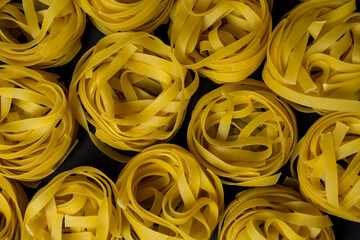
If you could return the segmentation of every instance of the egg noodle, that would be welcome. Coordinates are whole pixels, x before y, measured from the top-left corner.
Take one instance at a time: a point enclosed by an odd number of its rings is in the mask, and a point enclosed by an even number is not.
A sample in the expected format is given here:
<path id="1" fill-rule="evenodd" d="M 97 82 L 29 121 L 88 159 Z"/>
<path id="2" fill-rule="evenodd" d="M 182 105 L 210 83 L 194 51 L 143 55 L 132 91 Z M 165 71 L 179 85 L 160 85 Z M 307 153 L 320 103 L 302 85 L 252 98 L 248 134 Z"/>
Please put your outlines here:
<path id="1" fill-rule="evenodd" d="M 241 192 L 237 195 L 235 200 L 228 205 L 219 224 L 218 240 L 249 239 L 263 240 L 270 239 L 280 239 L 303 240 L 313 239 L 322 240 L 330 239 L 334 240 L 335 237 L 331 227 L 332 223 L 330 219 L 327 215 L 323 215 L 315 206 L 303 200 L 300 194 L 291 188 L 276 185 L 269 187 L 264 187 L 248 189 Z"/>
<path id="2" fill-rule="evenodd" d="M 23 215 L 28 202 L 27 196 L 21 186 L 17 182 L 5 178 L 0 176 L 0 224 L 1 228 L 0 235 L 0 239 L 20 240 L 21 234 L 23 227 Z"/>
<path id="3" fill-rule="evenodd" d="M 0 60 L 9 64 L 25 66 L 29 66 L 37 68 L 46 68 L 64 65 L 74 58 L 81 48 L 81 38 L 85 29 L 86 19 L 85 13 L 80 8 L 80 7 L 71 0 L 26 0 L 20 1 L 2 0 L 0 3 Z"/>
<path id="4" fill-rule="evenodd" d="M 304 196 L 323 211 L 351 221 L 360 222 L 360 211 L 358 206 L 360 199 L 360 181 L 358 175 L 360 171 L 360 113 L 332 113 L 322 117 L 312 125 L 300 143 L 299 154 L 297 165 L 297 172 L 300 189 Z"/>
<path id="5" fill-rule="evenodd" d="M 204 167 L 210 170 L 219 176 L 224 184 L 244 186 L 265 186 L 275 184 L 280 177 L 280 173 L 275 174 L 289 159 L 297 142 L 297 131 L 296 118 L 290 107 L 269 90 L 264 83 L 253 79 L 247 79 L 238 84 L 225 84 L 206 94 L 198 101 L 193 111 L 187 132 L 187 142 L 190 150 Z"/>
<path id="6" fill-rule="evenodd" d="M 170 11 L 175 1 L 176 0 L 140 0 L 136 1 L 120 0 L 75 0 L 88 15 L 89 15 L 92 22 L 99 30 L 105 34 L 109 34 L 120 31 L 139 31 L 152 32 L 161 25 L 168 22 Z"/>
<path id="7" fill-rule="evenodd" d="M 120 209 L 115 204 L 117 193 L 117 189 L 114 183 L 101 171 L 91 167 L 78 167 L 71 170 L 63 172 L 54 177 L 51 181 L 37 192 L 30 201 L 25 212 L 24 221 L 25 228 L 23 240 L 34 239 L 71 240 L 95 239 L 104 240 L 111 240 L 122 239 L 120 235 L 121 217 Z"/>
<path id="8" fill-rule="evenodd" d="M 273 91 L 291 102 L 297 110 L 307 112 L 314 110 L 322 114 L 332 111 L 355 112 L 360 112 L 360 12 L 355 12 L 356 4 L 354 0 L 312 0 L 302 2 L 289 12 L 275 28 L 270 37 L 267 52 L 267 60 L 263 72 L 263 80 Z"/>
<path id="9" fill-rule="evenodd" d="M 186 0 L 184 1 L 177 1 L 171 13 L 170 18 L 169 36 L 175 55 L 181 63 L 190 69 L 197 69 L 199 73 L 217 83 L 237 82 L 243 80 L 255 71 L 259 66 L 265 57 L 268 38 L 272 28 L 272 19 L 267 0 L 252 1 L 254 0 L 233 0 L 229 1 L 207 0 L 202 1 L 198 0 Z"/>
<path id="10" fill-rule="evenodd" d="M 203 170 L 193 155 L 180 146 L 169 144 L 158 144 L 144 150 L 132 159 L 125 167 L 120 174 L 116 184 L 119 190 L 119 198 L 118 203 L 124 215 L 122 232 L 125 239 L 160 240 L 175 239 L 210 239 L 224 207 L 224 200 L 222 184 L 217 176 L 209 171 Z"/>
<path id="11" fill-rule="evenodd" d="M 40 70 L 33 70 L 20 66 L 0 65 L 0 160 L 0 175 L 17 180 L 28 182 L 32 182 L 40 180 L 52 173 L 64 160 L 74 145 L 77 132 L 77 124 L 72 114 L 67 100 L 67 96 L 57 80 L 57 75 Z"/>
<path id="12" fill-rule="evenodd" d="M 146 147 L 156 143 L 168 141 L 177 131 L 182 123 L 189 100 L 198 87 L 199 81 L 197 73 L 193 79 L 190 73 L 178 62 L 168 46 L 163 43 L 160 39 L 147 33 L 139 32 L 121 32 L 109 35 L 101 39 L 95 46 L 85 53 L 76 66 L 70 88 L 70 102 L 76 118 L 87 131 L 94 142 L 103 152 L 120 161 L 129 161 L 110 147 L 123 150 L 140 151 Z M 89 123 L 95 127 L 95 135 L 91 132 Z"/>

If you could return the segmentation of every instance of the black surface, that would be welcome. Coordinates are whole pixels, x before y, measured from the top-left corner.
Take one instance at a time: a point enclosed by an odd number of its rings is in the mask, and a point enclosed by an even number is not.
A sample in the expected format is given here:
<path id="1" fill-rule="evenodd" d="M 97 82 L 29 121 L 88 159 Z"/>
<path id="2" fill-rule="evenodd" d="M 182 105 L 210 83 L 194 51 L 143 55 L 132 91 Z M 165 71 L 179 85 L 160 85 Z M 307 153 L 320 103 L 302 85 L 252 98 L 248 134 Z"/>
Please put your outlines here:
<path id="1" fill-rule="evenodd" d="M 82 166 L 86 165 L 96 167 L 102 171 L 115 181 L 124 165 L 108 157 L 95 147 L 85 131 L 79 126 L 78 139 L 78 143 L 61 166 L 51 175 L 44 179 L 37 189 L 33 189 L 25 188 L 29 198 L 40 188 L 49 182 L 53 177 L 59 173 L 73 168 L 77 166 Z M 82 41 L 83 46 L 80 52 L 71 62 L 64 66 L 47 70 L 56 73 L 60 76 L 60 80 L 68 87 L 70 83 L 72 74 L 78 60 L 88 49 L 97 43 L 104 35 L 100 32 L 88 20 L 88 23 Z M 199 89 L 190 101 L 185 119 L 179 131 L 170 142 L 180 145 L 187 148 L 186 139 L 186 130 L 190 117 L 191 112 L 199 98 L 204 94 L 217 86 L 216 84 L 207 79 L 201 78 Z M 336 239 L 351 240 L 360 239 L 360 224 L 340 219 L 336 217 L 332 217 Z M 292 0 L 274 0 L 273 17 L 273 26 L 277 23 L 282 16 L 298 3 L 298 1 Z M 296 112 L 299 132 L 299 139 L 319 116 L 316 114 L 305 114 Z M 236 187 L 224 186 L 225 194 L 225 203 L 229 203 L 242 188 Z M 155 31 L 155 35 L 160 36 L 167 44 L 168 42 L 166 35 L 167 31 L 167 25 L 164 25 Z M 251 76 L 261 81 L 261 67 Z M 288 164 L 282 170 L 285 174 L 288 173 Z M 217 239 L 215 233 L 212 239 Z"/>

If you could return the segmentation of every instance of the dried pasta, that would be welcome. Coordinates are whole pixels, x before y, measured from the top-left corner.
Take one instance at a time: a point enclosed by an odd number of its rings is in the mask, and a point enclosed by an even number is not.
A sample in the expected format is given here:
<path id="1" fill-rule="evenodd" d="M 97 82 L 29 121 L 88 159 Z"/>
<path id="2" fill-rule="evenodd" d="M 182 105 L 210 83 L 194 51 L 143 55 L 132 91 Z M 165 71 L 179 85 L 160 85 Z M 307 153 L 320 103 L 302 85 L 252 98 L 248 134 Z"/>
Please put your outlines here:
<path id="1" fill-rule="evenodd" d="M 105 34 L 109 34 L 120 31 L 140 31 L 151 32 L 161 25 L 168 22 L 170 11 L 175 1 L 176 0 L 141 0 L 137 1 L 119 0 L 75 0 L 88 15 L 89 15 L 92 22 L 99 30 Z"/>
<path id="2" fill-rule="evenodd" d="M 272 239 L 309 240 L 311 239 L 324 240 L 330 239 L 334 240 L 335 238 L 332 228 L 332 223 L 330 219 L 327 215 L 323 215 L 315 206 L 303 200 L 300 194 L 291 188 L 276 185 L 271 187 L 265 187 L 248 189 L 241 192 L 237 195 L 235 200 L 228 205 L 222 218 L 219 224 L 218 240 L 249 239 L 259 240 Z"/>
<path id="3" fill-rule="evenodd" d="M 57 75 L 40 70 L 32 70 L 21 66 L 1 65 L 0 72 L 0 175 L 10 178 L 26 182 L 32 182 L 40 180 L 52 173 L 63 161 L 71 150 L 74 145 L 77 132 L 77 124 L 72 114 L 65 91 L 57 80 Z"/>
<path id="4" fill-rule="evenodd" d="M 19 240 L 21 239 L 21 235 L 23 228 L 23 215 L 25 211 L 26 206 L 28 202 L 27 196 L 21 186 L 16 182 L 12 180 L 7 179 L 0 175 L 0 224 L 1 228 L 0 235 L 0 239 Z"/>
<path id="5" fill-rule="evenodd" d="M 189 148 L 203 166 L 220 176 L 223 184 L 245 186 L 266 186 L 275 184 L 280 177 L 280 173 L 276 173 L 289 159 L 297 142 L 297 131 L 296 118 L 290 107 L 269 90 L 264 83 L 253 79 L 247 79 L 238 84 L 225 84 L 206 94 L 198 101 L 193 111 L 187 132 L 187 140 Z"/>
<path id="6" fill-rule="evenodd" d="M 116 184 L 117 184 L 119 191 L 118 205 L 121 206 L 124 217 L 123 222 L 122 234 L 126 240 L 133 239 L 155 239 L 159 240 L 172 239 L 210 239 L 213 231 L 217 225 L 219 217 L 223 210 L 223 189 L 220 181 L 217 176 L 210 172 L 205 172 L 191 154 L 180 146 L 169 144 L 159 144 L 146 149 L 133 158 L 125 167 L 120 174 Z"/>
<path id="7" fill-rule="evenodd" d="M 187 0 L 183 1 L 177 1 L 171 13 L 170 18 L 169 36 L 175 55 L 183 65 L 190 69 L 196 69 L 201 74 L 217 83 L 221 83 L 238 82 L 246 78 L 257 69 L 265 57 L 268 38 L 272 27 L 272 19 L 267 0 L 236 0 L 226 1 L 208 0 L 202 1 Z"/>
<path id="8" fill-rule="evenodd" d="M 60 66 L 65 64 L 75 57 L 81 47 L 80 41 L 84 31 L 86 22 L 85 14 L 78 5 L 71 0 L 54 0 L 50 1 L 38 0 L 29 0 L 17 1 L 5 0 L 0 2 L 0 60 L 9 64 L 25 66 L 29 66 L 37 68 L 46 68 Z"/>
<path id="9" fill-rule="evenodd" d="M 24 223 L 25 231 L 22 239 L 27 240 L 31 239 L 76 240 L 88 239 L 111 240 L 122 239 L 120 235 L 121 217 L 120 209 L 115 205 L 115 198 L 117 194 L 117 189 L 114 183 L 101 171 L 91 167 L 78 167 L 71 170 L 60 173 L 55 177 L 35 194 L 27 206 L 24 218 Z"/>
<path id="10" fill-rule="evenodd" d="M 300 142 L 299 155 L 297 166 L 297 172 L 300 189 L 303 195 L 323 211 L 351 221 L 360 222 L 360 212 L 359 208 L 360 198 L 360 182 L 359 178 L 360 168 L 360 113 L 346 113 L 336 112 L 324 116 L 318 120 L 313 124 Z"/>
<path id="11" fill-rule="evenodd" d="M 95 144 L 104 152 L 113 158 L 122 161 L 128 161 L 112 148 L 124 150 L 139 151 L 155 143 L 168 141 L 178 130 L 183 120 L 188 102 L 198 87 L 199 80 L 197 74 L 193 79 L 190 73 L 176 60 L 169 47 L 156 37 L 144 32 L 121 32 L 109 35 L 100 40 L 97 44 L 83 55 L 76 67 L 70 87 L 70 101 L 77 119 L 88 132 Z M 89 124 L 95 127 L 95 135 L 91 132 Z"/>
<path id="12" fill-rule="evenodd" d="M 356 5 L 354 0 L 312 0 L 303 2 L 289 12 L 275 28 L 269 39 L 266 64 L 263 70 L 263 80 L 274 92 L 288 100 L 301 112 L 316 111 L 322 114 L 333 111 L 352 112 L 360 112 L 360 53 L 360 13 L 355 11 Z"/>

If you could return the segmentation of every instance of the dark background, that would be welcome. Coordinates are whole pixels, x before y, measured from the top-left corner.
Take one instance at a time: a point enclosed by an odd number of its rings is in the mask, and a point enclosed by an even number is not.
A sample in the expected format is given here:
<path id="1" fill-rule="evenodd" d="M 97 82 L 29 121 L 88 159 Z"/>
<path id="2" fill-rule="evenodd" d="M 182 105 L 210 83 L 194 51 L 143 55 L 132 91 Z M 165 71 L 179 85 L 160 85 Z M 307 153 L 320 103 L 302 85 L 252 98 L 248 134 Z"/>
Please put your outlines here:
<path id="1" fill-rule="evenodd" d="M 99 169 L 109 176 L 115 182 L 124 165 L 108 157 L 96 148 L 88 136 L 87 132 L 79 126 L 78 138 L 79 142 L 60 167 L 52 174 L 43 180 L 39 186 L 35 189 L 24 187 L 30 200 L 35 192 L 50 181 L 51 179 L 59 173 L 73 168 L 78 166 L 82 166 L 86 165 L 95 167 Z M 88 19 L 84 35 L 82 39 L 82 43 L 83 47 L 76 57 L 69 63 L 64 66 L 46 70 L 56 73 L 60 76 L 60 80 L 68 87 L 70 83 L 73 71 L 79 58 L 91 47 L 95 45 L 104 35 L 95 28 Z M 187 148 L 186 137 L 187 126 L 190 119 L 191 112 L 197 101 L 202 95 L 218 86 L 208 79 L 201 78 L 199 87 L 197 91 L 190 101 L 185 119 L 179 131 L 170 142 Z M 331 217 L 334 224 L 333 229 L 335 233 L 336 239 L 353 240 L 360 239 L 360 223 L 356 223 L 348 221 L 335 217 Z M 299 3 L 299 1 L 293 0 L 274 0 L 274 4 L 272 13 L 273 17 L 273 27 L 277 23 L 284 14 Z M 299 139 L 304 135 L 307 130 L 315 120 L 321 116 L 314 114 L 305 114 L 295 111 L 298 123 Z M 225 196 L 225 203 L 227 204 L 234 199 L 235 195 L 245 188 L 224 186 Z M 168 25 L 162 25 L 155 31 L 155 35 L 161 38 L 168 45 L 167 32 Z M 261 80 L 262 64 L 259 69 L 250 77 Z M 283 172 L 281 182 L 284 177 L 289 174 L 289 163 L 280 170 Z M 218 238 L 215 233 L 212 239 Z M 358 10 L 359 12 L 359 1 L 357 1 Z"/>

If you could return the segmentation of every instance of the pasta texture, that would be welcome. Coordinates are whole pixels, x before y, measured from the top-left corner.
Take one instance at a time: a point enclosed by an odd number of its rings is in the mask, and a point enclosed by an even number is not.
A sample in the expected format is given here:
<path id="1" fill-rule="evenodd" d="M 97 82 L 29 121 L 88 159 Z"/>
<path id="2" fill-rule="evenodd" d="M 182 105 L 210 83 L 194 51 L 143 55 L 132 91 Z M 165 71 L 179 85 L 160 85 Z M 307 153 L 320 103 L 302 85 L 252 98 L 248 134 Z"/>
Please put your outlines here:
<path id="1" fill-rule="evenodd" d="M 235 0 L 227 1 L 207 0 L 203 1 L 193 0 L 186 0 L 184 1 L 177 1 L 171 13 L 170 20 L 169 36 L 175 55 L 179 60 L 183 64 L 188 68 L 198 70 L 200 74 L 218 83 L 238 82 L 246 78 L 258 68 L 265 56 L 267 43 L 272 27 L 272 19 L 267 0 Z"/>
<path id="2" fill-rule="evenodd" d="M 183 120 L 188 103 L 198 86 L 199 80 L 197 74 L 193 79 L 190 73 L 178 62 L 168 46 L 156 37 L 144 32 L 122 32 L 109 35 L 100 40 L 95 46 L 85 53 L 76 66 L 70 88 L 70 99 L 76 118 L 87 131 L 96 145 L 104 152 L 113 158 L 124 161 L 110 146 L 116 149 L 136 151 L 140 151 L 146 147 L 156 143 L 168 141 L 178 130 Z M 95 127 L 95 135 L 90 130 L 89 123 Z"/>
<path id="3" fill-rule="evenodd" d="M 137 1 L 117 0 L 75 0 L 89 16 L 94 25 L 102 32 L 107 35 L 119 31 L 140 31 L 151 32 L 161 25 L 167 23 L 169 20 L 170 11 L 176 0 L 141 0 Z"/>
<path id="4" fill-rule="evenodd" d="M 275 28 L 270 38 L 267 51 L 267 59 L 262 73 L 264 81 L 274 92 L 291 102 L 296 109 L 304 112 L 315 111 L 321 114 L 325 114 L 332 111 L 353 112 L 360 112 L 360 14 L 356 9 L 356 4 L 354 0 L 312 0 L 303 2 L 289 12 Z"/>
<path id="5" fill-rule="evenodd" d="M 54 0 L 50 1 L 38 0 L 28 0 L 18 1 L 4 0 L 0 2 L 0 60 L 8 64 L 26 66 L 37 68 L 49 68 L 63 65 L 69 62 L 77 54 L 81 47 L 80 41 L 84 31 L 86 23 L 85 15 L 78 5 L 71 0 Z"/>
<path id="6" fill-rule="evenodd" d="M 235 200 L 230 203 L 227 207 L 219 225 L 218 240 L 249 239 L 263 240 L 268 239 L 280 239 L 303 240 L 313 239 L 322 240 L 330 239 L 334 240 L 335 238 L 332 228 L 332 223 L 330 219 L 327 215 L 323 215 L 315 206 L 303 200 L 300 194 L 291 188 L 276 185 L 271 187 L 265 187 L 248 189 L 241 192 L 237 195 Z"/>
<path id="7" fill-rule="evenodd" d="M 124 216 L 122 232 L 125 239 L 140 239 L 144 240 L 151 239 L 163 240 L 168 239 L 210 239 L 213 231 L 218 223 L 219 217 L 223 210 L 224 201 L 223 190 L 221 183 L 217 176 L 210 172 L 205 172 L 191 154 L 180 146 L 169 144 L 159 144 L 146 149 L 133 158 L 125 167 L 120 174 L 116 184 L 119 190 L 119 196 L 118 203 L 121 207 Z"/>
<path id="8" fill-rule="evenodd" d="M 23 215 L 25 211 L 26 206 L 28 202 L 27 196 L 21 186 L 17 182 L 5 178 L 0 176 L 0 224 L 1 228 L 0 235 L 0 239 L 20 240 L 21 234 L 23 230 Z"/>
<path id="9" fill-rule="evenodd" d="M 21 66 L 1 65 L 0 71 L 0 175 L 10 178 L 26 182 L 32 182 L 40 180 L 52 173 L 63 161 L 74 146 L 77 132 L 77 124 L 69 106 L 66 93 L 57 80 L 58 76 L 54 74 L 39 70 L 32 70 Z"/>
<path id="10" fill-rule="evenodd" d="M 358 176 L 360 172 L 360 113 L 333 113 L 324 116 L 314 123 L 300 142 L 299 155 L 297 166 L 297 171 L 300 189 L 303 195 L 323 211 L 351 221 L 360 222 L 360 211 L 358 206 L 360 201 L 360 181 Z"/>
<path id="11" fill-rule="evenodd" d="M 24 220 L 25 230 L 23 240 L 33 239 L 74 240 L 90 239 L 107 240 L 111 240 L 122 239 L 120 235 L 121 217 L 120 209 L 115 205 L 115 198 L 117 191 L 115 184 L 103 172 L 91 167 L 78 167 L 71 170 L 60 173 L 55 177 L 35 194 L 29 203 L 26 210 Z"/>
<path id="12" fill-rule="evenodd" d="M 193 111 L 187 132 L 187 142 L 190 150 L 204 167 L 221 177 L 222 183 L 230 185 L 249 186 L 266 186 L 275 184 L 280 177 L 280 173 L 275 174 L 289 159 L 297 142 L 297 131 L 296 118 L 290 107 L 269 90 L 264 83 L 253 79 L 247 79 L 237 84 L 225 84 L 206 94 L 198 101 Z"/>

